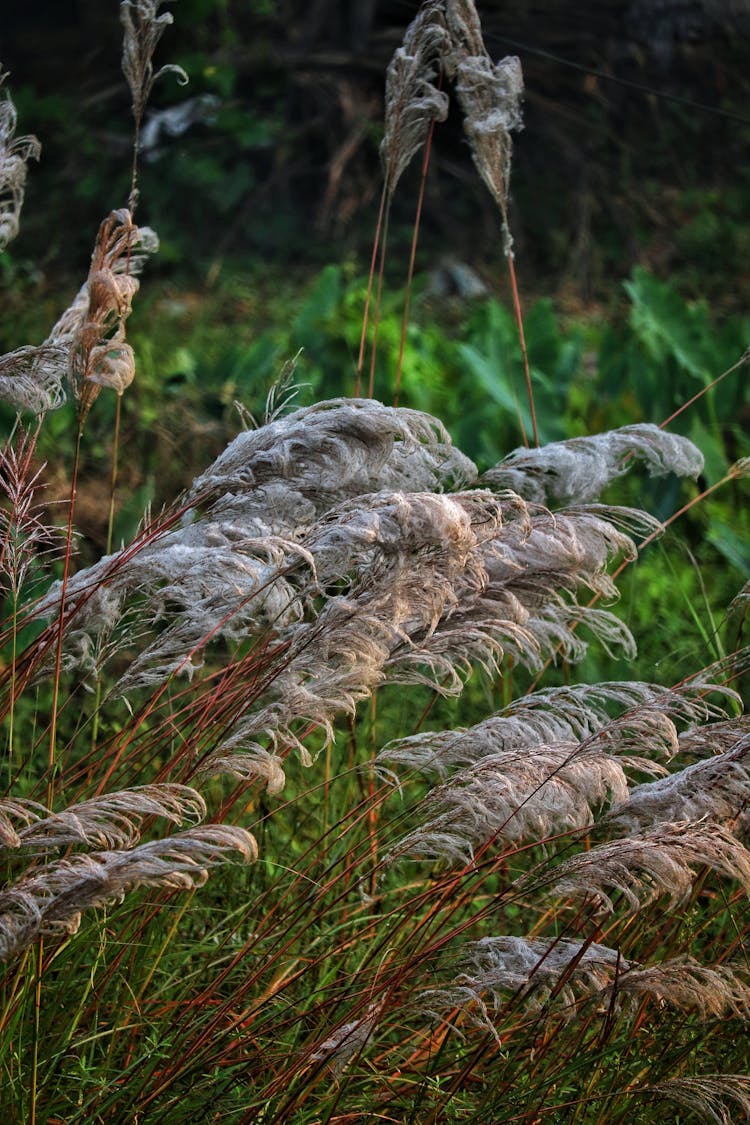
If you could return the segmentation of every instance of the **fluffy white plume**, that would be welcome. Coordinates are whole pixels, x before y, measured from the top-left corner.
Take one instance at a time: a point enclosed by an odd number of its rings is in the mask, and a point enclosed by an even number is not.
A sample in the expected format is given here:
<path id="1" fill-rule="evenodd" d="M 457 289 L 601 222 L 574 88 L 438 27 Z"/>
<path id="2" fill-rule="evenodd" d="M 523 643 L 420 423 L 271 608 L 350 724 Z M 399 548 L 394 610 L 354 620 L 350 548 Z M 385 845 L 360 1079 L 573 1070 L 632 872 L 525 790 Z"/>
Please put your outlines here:
<path id="1" fill-rule="evenodd" d="M 245 523 L 254 515 L 281 535 L 309 524 L 327 510 L 352 497 L 379 491 L 439 491 L 471 486 L 478 475 L 472 462 L 452 446 L 449 436 L 439 420 L 418 411 L 391 408 L 374 401 L 338 399 L 320 403 L 275 420 L 257 430 L 242 432 L 207 470 L 195 480 L 190 494 L 193 501 L 219 504 L 215 517 L 241 506 Z"/>
<path id="2" fill-rule="evenodd" d="M 577 743 L 552 745 L 487 755 L 476 764 L 459 771 L 448 781 L 432 790 L 418 807 L 423 824 L 396 844 L 393 855 L 435 859 L 441 857 L 464 864 L 471 861 L 477 848 L 491 841 L 505 843 L 528 839 L 538 840 L 591 825 L 600 807 L 611 800 L 624 801 L 628 794 L 628 784 L 622 766 L 618 760 L 596 749 L 579 750 Z"/>
<path id="3" fill-rule="evenodd" d="M 404 171 L 416 154 L 425 144 L 432 120 L 445 121 L 448 111 L 448 96 L 435 85 L 442 58 L 448 52 L 449 40 L 443 21 L 441 0 L 423 3 L 417 16 L 409 26 L 404 36 L 403 45 L 397 48 L 387 69 L 385 100 L 385 127 L 380 156 L 385 170 L 387 191 L 392 195 Z"/>
<path id="4" fill-rule="evenodd" d="M 738 1119 L 729 1107 L 737 1107 L 746 1119 L 750 1119 L 750 1077 L 743 1074 L 704 1074 L 692 1077 L 682 1076 L 654 1084 L 631 1092 L 650 1098 L 667 1099 L 696 1114 L 700 1120 L 718 1125 L 730 1125 Z"/>
<path id="5" fill-rule="evenodd" d="M 455 1008 L 463 1009 L 470 1019 L 485 1027 L 490 1003 L 495 1012 L 519 1001 L 535 1012 L 554 1005 L 554 1010 L 572 1019 L 579 1001 L 595 998 L 600 1011 L 635 1009 L 646 996 L 682 1011 L 696 1013 L 705 1019 L 728 1015 L 746 1018 L 750 1015 L 750 991 L 744 970 L 728 965 L 705 967 L 691 957 L 679 957 L 646 967 L 623 958 L 617 950 L 596 943 L 502 936 L 482 939 L 462 946 L 459 956 L 459 973 L 446 988 L 424 990 L 418 997 L 418 1006 L 444 1019 Z"/>
<path id="6" fill-rule="evenodd" d="M 541 1009 L 554 997 L 557 1007 L 570 1009 L 568 1016 L 574 1015 L 576 1000 L 602 991 L 631 966 L 616 950 L 599 944 L 559 940 L 530 939 L 512 936 L 486 937 L 463 946 L 459 958 L 460 973 L 450 985 L 441 989 L 428 989 L 419 994 L 417 1002 L 419 1007 L 443 1019 L 455 1008 L 464 1009 L 469 1018 L 483 1027 L 487 1026 L 490 1002 L 495 1012 L 514 995 L 535 1010 Z"/>
<path id="7" fill-rule="evenodd" d="M 282 761 L 279 757 L 258 744 L 244 745 L 242 739 L 224 741 L 223 749 L 232 752 L 224 754 L 218 753 L 209 757 L 199 771 L 203 774 L 224 773 L 243 780 L 262 780 L 265 784 L 268 795 L 276 795 L 282 791 L 286 783 L 286 779 Z M 243 747 L 239 750 L 238 743 Z"/>
<path id="8" fill-rule="evenodd" d="M 647 741 L 649 761 L 637 764 L 659 774 L 664 769 L 653 757 L 670 757 L 682 747 L 682 753 L 703 733 L 713 747 L 724 725 L 716 723 L 679 736 L 675 723 L 700 722 L 725 714 L 719 704 L 709 702 L 708 691 L 721 692 L 727 689 L 697 683 L 676 691 L 653 684 L 626 681 L 543 689 L 517 699 L 501 712 L 466 730 L 428 731 L 388 743 L 378 754 L 378 762 L 415 768 L 445 778 L 453 768 L 470 765 L 498 752 L 518 752 L 541 745 L 586 740 L 596 736 L 600 747 L 619 755 Z M 733 745 L 737 740 L 737 720 L 731 720 L 724 736 Z"/>
<path id="9" fill-rule="evenodd" d="M 192 829 L 166 839 L 152 841 L 124 851 L 105 851 L 59 860 L 32 871 L 0 892 L 0 961 L 17 955 L 43 934 L 73 934 L 78 929 L 83 911 L 117 900 L 139 886 L 166 887 L 179 890 L 190 890 L 206 881 L 209 869 L 238 853 L 247 863 L 257 858 L 257 846 L 251 834 L 239 827 L 210 825 Z"/>
<path id="10" fill-rule="evenodd" d="M 635 829 L 667 821 L 697 821 L 704 817 L 738 828 L 746 828 L 750 817 L 750 738 L 746 735 L 735 742 L 733 747 L 707 760 L 694 763 L 670 775 L 634 788 L 626 801 L 612 809 L 611 818 L 616 824 Z"/>
<path id="11" fill-rule="evenodd" d="M 703 1019 L 731 1016 L 747 1020 L 750 1016 L 750 987 L 747 982 L 747 967 L 719 964 L 711 967 L 703 965 L 689 955 L 648 966 L 633 965 L 616 983 L 615 989 L 618 1002 L 629 1001 L 632 1006 L 638 1003 L 643 996 L 650 995 L 657 1001 L 686 1012 L 696 1013 Z"/>
<path id="12" fill-rule="evenodd" d="M 670 909 L 685 901 L 691 892 L 697 868 L 705 866 L 728 878 L 737 880 L 746 892 L 750 894 L 750 852 L 722 826 L 705 821 L 697 823 L 664 823 L 624 838 L 604 843 L 564 860 L 559 864 L 530 872 L 518 881 L 519 889 L 553 884 L 554 893 L 561 896 L 584 897 L 592 899 L 600 912 L 611 912 L 615 909 L 612 895 L 621 895 L 628 910 L 634 912 L 662 895 L 668 895 Z"/>
<path id="13" fill-rule="evenodd" d="M 181 84 L 187 83 L 188 78 L 183 69 L 175 64 L 167 64 L 155 72 L 153 64 L 153 56 L 163 32 L 174 21 L 170 12 L 158 13 L 164 0 L 120 0 L 120 15 L 123 28 L 123 50 L 121 62 L 122 69 L 131 91 L 133 114 L 139 131 L 144 110 L 155 82 L 165 73 L 175 73 Z"/>
<path id="14" fill-rule="evenodd" d="M 121 635 L 132 621 L 142 648 L 121 683 L 121 691 L 162 680 L 178 669 L 190 675 L 193 667 L 190 654 L 211 639 L 222 636 L 231 639 L 296 622 L 302 616 L 297 593 L 284 576 L 291 565 L 287 550 L 295 562 L 305 553 L 299 546 L 268 537 L 261 539 L 249 538 L 235 525 L 200 522 L 144 541 L 140 548 L 127 547 L 75 575 L 68 583 L 66 604 L 72 615 L 67 637 L 66 662 L 86 665 L 94 651 L 88 638 L 106 638 L 116 629 Z M 57 582 L 35 611 L 40 617 L 58 613 L 61 584 Z M 144 647 L 143 639 L 150 627 L 156 634 Z"/>
<path id="15" fill-rule="evenodd" d="M 627 471 L 633 459 L 643 461 L 652 475 L 663 475 L 671 472 L 681 476 L 697 477 L 703 468 L 703 457 L 697 448 L 686 438 L 670 433 L 650 424 L 638 424 L 597 435 L 571 439 L 535 449 L 518 449 L 485 474 L 481 482 L 493 488 L 511 488 L 527 500 L 555 504 L 586 503 L 596 499 L 612 480 Z"/>
<path id="16" fill-rule="evenodd" d="M 280 776 L 256 751 L 266 737 L 294 744 L 299 724 L 312 723 L 332 738 L 334 716 L 352 710 L 384 680 L 428 683 L 445 693 L 458 692 L 475 665 L 494 671 L 505 652 L 531 669 L 557 654 L 573 662 L 586 654 L 585 626 L 605 647 L 635 651 L 628 629 L 607 610 L 578 605 L 581 590 L 613 598 L 617 592 L 606 571 L 614 556 L 635 557 L 633 535 L 650 534 L 659 526 L 641 512 L 592 504 L 553 514 L 505 491 L 441 491 L 475 481 L 476 468 L 454 448 L 440 423 L 426 415 L 360 400 L 337 400 L 297 412 L 239 436 L 196 482 L 183 506 L 183 527 L 144 531 L 140 540 L 69 579 L 66 598 L 65 666 L 91 666 L 126 645 L 139 651 L 118 685 L 122 693 L 160 683 L 178 671 L 191 675 L 209 641 L 273 637 L 277 658 L 269 668 L 262 700 L 248 699 L 217 747 L 218 761 L 238 753 L 237 771 L 264 774 L 273 789 Z M 36 609 L 38 616 L 59 612 L 59 585 Z"/>
<path id="17" fill-rule="evenodd" d="M 0 397 L 18 411 L 25 410 L 38 414 L 57 408 L 65 400 L 64 381 L 68 366 L 68 349 L 57 343 L 49 342 L 40 346 L 24 346 L 0 357 Z"/>
<path id="18" fill-rule="evenodd" d="M 198 792 L 186 786 L 171 784 L 156 784 L 131 788 L 102 795 L 54 813 L 35 802 L 18 800 L 0 800 L 0 842 L 7 847 L 43 850 L 81 844 L 102 848 L 122 848 L 131 846 L 138 840 L 143 819 L 148 816 L 164 818 L 176 824 L 191 822 L 198 823 L 206 814 L 205 802 Z"/>
<path id="19" fill-rule="evenodd" d="M 510 236 L 507 227 L 506 207 L 509 187 L 512 147 L 510 131 L 522 128 L 521 100 L 523 93 L 523 75 L 519 59 L 511 55 L 494 64 L 486 53 L 462 57 L 456 66 L 456 91 L 464 116 L 464 126 L 477 170 L 500 209 L 505 227 L 506 251 L 510 249 Z"/>
<path id="20" fill-rule="evenodd" d="M 445 0 L 444 5 L 445 20 L 451 39 L 452 54 L 448 61 L 451 77 L 455 77 L 455 69 L 461 59 L 466 56 L 479 56 L 486 53 L 485 50 L 481 24 L 474 0 Z"/>

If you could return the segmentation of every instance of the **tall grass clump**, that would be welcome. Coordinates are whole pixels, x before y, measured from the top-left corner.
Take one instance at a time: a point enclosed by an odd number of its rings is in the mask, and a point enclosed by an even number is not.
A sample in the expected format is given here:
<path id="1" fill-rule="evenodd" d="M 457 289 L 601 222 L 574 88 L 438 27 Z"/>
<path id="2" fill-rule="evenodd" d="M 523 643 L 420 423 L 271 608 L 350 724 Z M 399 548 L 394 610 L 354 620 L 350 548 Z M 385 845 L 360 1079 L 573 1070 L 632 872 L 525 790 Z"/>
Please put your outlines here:
<path id="1" fill-rule="evenodd" d="M 138 133 L 154 75 L 152 56 L 169 17 L 151 0 L 121 5 L 137 135 L 130 202 L 101 223 L 86 284 L 42 345 L 21 347 L 0 361 L 0 391 L 18 413 L 0 469 L 1 699 L 5 733 L 1 811 L 2 1106 L 9 1122 L 491 1122 L 646 1122 L 750 1116 L 747 1069 L 750 732 L 740 693 L 749 655 L 742 647 L 674 685 L 647 680 L 577 683 L 573 669 L 592 643 L 634 659 L 635 640 L 613 609 L 616 573 L 665 528 L 645 511 L 601 499 L 625 472 L 697 479 L 703 457 L 689 440 L 651 423 L 513 452 L 482 476 L 435 417 L 362 397 L 338 398 L 293 410 L 270 399 L 263 425 L 246 429 L 163 511 L 146 514 L 134 538 L 89 565 L 77 565 L 75 522 L 81 436 L 100 392 L 124 396 L 137 368 L 125 331 L 141 270 L 157 239 L 136 221 Z M 477 164 L 498 203 L 508 256 L 509 130 L 520 125 L 518 62 L 490 62 L 472 2 L 425 3 L 389 73 L 385 201 L 447 107 L 438 74 L 455 85 Z M 70 494 L 63 514 L 47 504 L 35 443 L 46 418 L 68 395 L 76 407 Z M 5 242 L 17 232 L 27 159 L 38 152 L 35 140 L 14 140 L 15 114 L 7 91 L 1 108 L 0 191 Z M 470 721 L 450 726 L 450 698 L 463 696 Z M 110 491 L 115 505 L 117 440 Z M 746 611 L 747 587 L 732 612 Z M 550 664 L 565 672 L 541 681 Z"/>

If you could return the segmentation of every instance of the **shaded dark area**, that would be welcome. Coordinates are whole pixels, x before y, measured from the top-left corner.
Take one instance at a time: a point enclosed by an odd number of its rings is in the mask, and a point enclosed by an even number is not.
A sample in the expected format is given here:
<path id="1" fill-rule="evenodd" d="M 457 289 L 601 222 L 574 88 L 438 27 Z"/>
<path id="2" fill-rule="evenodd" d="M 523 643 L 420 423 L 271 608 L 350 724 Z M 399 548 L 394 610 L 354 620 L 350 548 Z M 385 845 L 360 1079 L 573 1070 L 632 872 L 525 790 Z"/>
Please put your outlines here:
<path id="1" fill-rule="evenodd" d="M 594 4 L 484 0 L 480 7 L 488 50 L 496 57 L 515 52 L 522 60 L 526 83 L 525 131 L 516 139 L 512 219 L 520 268 L 527 283 L 544 292 L 565 287 L 576 299 L 593 300 L 638 263 L 678 276 L 686 292 L 713 296 L 712 277 L 720 268 L 722 301 L 737 308 L 745 298 L 744 262 L 750 249 L 750 174 L 744 156 L 750 136 L 750 80 L 746 65 L 750 20 L 747 0 L 620 0 Z M 160 270 L 191 268 L 202 276 L 227 257 L 262 256 L 284 266 L 315 265 L 346 252 L 367 253 L 380 187 L 379 159 L 384 75 L 388 60 L 419 5 L 404 0 L 314 1 L 181 0 L 157 54 L 158 62 L 180 62 L 191 76 L 184 89 L 169 75 L 155 87 L 142 165 L 143 220 L 158 228 L 163 242 Z M 31 174 L 22 235 L 12 253 L 58 273 L 62 262 L 79 273 L 104 206 L 120 206 L 126 195 L 131 133 L 127 92 L 119 70 L 120 34 L 116 2 L 69 0 L 24 5 L 15 0 L 4 6 L 0 58 L 10 72 L 22 129 L 36 132 L 44 144 L 42 164 Z M 500 252 L 496 211 L 472 171 L 459 120 L 453 114 L 437 134 L 428 187 L 422 252 L 433 262 L 436 250 L 481 263 Z M 410 170 L 396 198 L 393 237 L 404 244 L 413 219 L 418 169 Z M 727 297 L 726 276 L 739 279 Z M 66 220 L 49 223 L 65 206 Z"/>

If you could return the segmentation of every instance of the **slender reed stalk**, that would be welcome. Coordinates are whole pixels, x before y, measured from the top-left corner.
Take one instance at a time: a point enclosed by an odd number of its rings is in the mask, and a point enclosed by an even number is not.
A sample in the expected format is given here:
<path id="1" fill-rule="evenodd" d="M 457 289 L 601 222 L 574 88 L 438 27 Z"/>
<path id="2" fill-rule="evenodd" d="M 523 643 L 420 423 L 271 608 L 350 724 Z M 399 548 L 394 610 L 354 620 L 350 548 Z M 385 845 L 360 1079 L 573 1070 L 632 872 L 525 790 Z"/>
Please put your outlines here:
<path id="1" fill-rule="evenodd" d="M 538 448 L 540 444 L 533 390 L 526 345 L 522 313 L 516 277 L 513 251 L 506 254 L 513 299 L 514 311 L 518 332 L 531 419 L 534 446 Z M 522 419 L 519 414 L 519 419 L 523 444 L 528 446 L 528 441 Z"/>
<path id="2" fill-rule="evenodd" d="M 385 265 L 388 243 L 389 222 L 390 210 L 386 209 L 380 242 L 380 254 L 375 297 L 368 383 L 368 398 L 372 399 L 374 395 L 380 313 L 383 288 Z"/>
<path id="3" fill-rule="evenodd" d="M 393 400 L 393 405 L 398 406 L 409 317 L 411 295 L 416 258 L 416 251 L 424 199 L 427 175 L 431 153 L 433 136 L 436 121 L 434 117 L 430 124 L 429 130 L 424 149 L 416 211 L 411 243 L 401 327 Z M 436 89 L 441 90 L 443 75 L 441 71 Z"/>
<path id="4" fill-rule="evenodd" d="M 360 397 L 360 391 L 366 346 L 372 290 L 382 231 L 387 197 L 387 185 L 384 184 L 381 195 L 378 217 L 373 242 L 365 301 L 363 313 L 357 363 L 354 393 L 355 398 Z"/>
<path id="5" fill-rule="evenodd" d="M 47 765 L 47 779 L 46 802 L 48 808 L 53 808 L 55 801 L 57 753 L 57 727 L 61 686 L 67 590 L 70 576 L 73 547 L 73 533 L 80 461 L 81 443 L 83 432 L 83 417 L 79 416 L 72 470 L 63 563 L 63 574 L 61 583 L 55 645 L 51 711 Z"/>

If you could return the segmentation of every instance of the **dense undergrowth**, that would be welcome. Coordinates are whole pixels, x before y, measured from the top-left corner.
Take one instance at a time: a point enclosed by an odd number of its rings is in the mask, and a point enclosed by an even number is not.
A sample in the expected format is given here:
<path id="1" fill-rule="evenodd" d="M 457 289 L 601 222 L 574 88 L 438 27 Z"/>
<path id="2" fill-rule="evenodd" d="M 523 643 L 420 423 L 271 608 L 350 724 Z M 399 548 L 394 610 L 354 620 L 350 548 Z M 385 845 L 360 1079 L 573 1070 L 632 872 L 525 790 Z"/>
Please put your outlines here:
<path id="1" fill-rule="evenodd" d="M 413 318 L 339 267 L 327 269 L 290 326 L 223 351 L 184 341 L 177 309 L 173 339 L 163 299 L 133 335 L 125 331 L 153 234 L 135 223 L 135 190 L 128 205 L 103 220 L 85 287 L 39 347 L 20 347 L 0 360 L 0 389 L 18 416 L 4 448 L 1 479 L 3 798 L 0 802 L 3 1108 L 9 1121 L 38 1122 L 616 1122 L 750 1118 L 747 821 L 750 731 L 743 715 L 747 456 L 742 383 L 715 377 L 744 361 L 740 323 L 717 336 L 704 306 L 689 307 L 643 272 L 631 278 L 629 323 L 561 330 L 548 303 L 519 320 L 491 298 L 457 311 L 454 332 L 436 329 L 425 312 L 434 296 L 410 292 Z M 422 151 L 450 88 L 459 99 L 479 169 L 499 207 L 514 288 L 505 200 L 520 87 L 514 60 L 490 63 L 472 2 L 426 2 L 390 70 L 383 215 L 405 161 Z M 124 3 L 125 66 L 138 130 L 153 76 L 152 54 L 169 20 L 153 0 Z M 31 140 L 14 138 L 15 114 L 7 92 L 2 109 L 0 229 L 6 242 L 16 233 Z M 171 440 L 189 442 L 190 475 L 141 515 L 169 460 L 143 429 L 180 403 Z M 242 432 L 212 457 L 228 408 L 301 346 L 306 358 L 284 374 L 265 404 L 245 401 Z M 206 379 L 213 383 L 217 415 L 201 467 L 199 430 L 185 409 Z M 95 478 L 100 513 L 77 561 L 75 529 Z M 301 372 L 325 401 L 295 409 L 292 382 Z M 393 407 L 352 393 L 372 354 L 370 382 Z M 69 489 L 59 512 L 44 490 L 43 472 Z M 458 395 L 452 439 L 437 418 Z M 127 461 L 149 445 L 154 460 L 136 473 Z M 646 635 L 638 658 L 628 622 Z M 135 381 L 134 338 L 146 372 Z M 72 452 L 58 469 L 53 444 Z M 117 473 L 102 457 L 112 439 Z M 626 597 L 617 615 L 615 576 Z"/>

